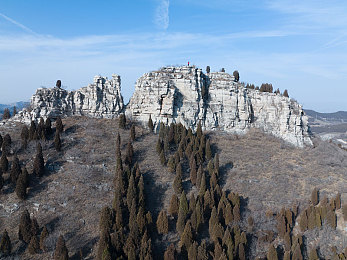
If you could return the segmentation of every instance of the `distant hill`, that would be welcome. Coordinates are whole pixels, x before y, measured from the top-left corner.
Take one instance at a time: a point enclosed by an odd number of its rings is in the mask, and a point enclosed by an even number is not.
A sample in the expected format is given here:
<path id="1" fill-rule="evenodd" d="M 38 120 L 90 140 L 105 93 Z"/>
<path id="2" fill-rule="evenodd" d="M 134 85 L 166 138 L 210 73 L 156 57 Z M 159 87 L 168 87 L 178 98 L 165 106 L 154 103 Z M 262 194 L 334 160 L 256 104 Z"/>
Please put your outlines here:
<path id="1" fill-rule="evenodd" d="M 323 113 L 317 112 L 313 110 L 305 109 L 306 114 L 313 119 L 310 120 L 315 120 L 330 121 L 343 122 L 347 122 L 347 111 L 340 111 L 332 113 Z"/>
<path id="2" fill-rule="evenodd" d="M 22 109 L 30 104 L 30 102 L 24 101 L 20 101 L 18 102 L 17 102 L 9 104 L 0 104 L 0 118 L 2 118 L 3 113 L 6 108 L 10 109 L 11 114 L 12 114 L 13 108 L 15 105 L 17 110 L 18 111 L 22 110 Z"/>

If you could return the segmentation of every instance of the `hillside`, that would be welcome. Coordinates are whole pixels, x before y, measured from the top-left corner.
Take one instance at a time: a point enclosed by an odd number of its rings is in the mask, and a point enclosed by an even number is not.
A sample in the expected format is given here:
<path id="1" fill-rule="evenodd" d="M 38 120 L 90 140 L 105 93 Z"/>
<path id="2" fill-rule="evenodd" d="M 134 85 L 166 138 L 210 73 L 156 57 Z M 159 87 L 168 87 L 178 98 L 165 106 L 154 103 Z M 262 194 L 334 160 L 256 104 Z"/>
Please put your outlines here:
<path id="1" fill-rule="evenodd" d="M 113 180 L 116 172 L 116 135 L 120 134 L 122 155 L 126 154 L 130 125 L 125 129 L 119 129 L 117 119 L 96 119 L 84 117 L 69 117 L 63 120 L 65 131 L 61 136 L 63 145 L 62 152 L 57 152 L 54 148 L 52 137 L 47 141 L 41 141 L 45 163 L 46 174 L 40 178 L 32 176 L 27 200 L 20 201 L 15 194 L 13 185 L 8 182 L 8 174 L 4 174 L 5 183 L 0 198 L 0 221 L 2 227 L 7 229 L 12 243 L 12 255 L 24 259 L 32 259 L 32 255 L 27 252 L 25 243 L 19 241 L 17 235 L 20 215 L 24 209 L 28 209 L 32 216 L 37 218 L 40 228 L 46 225 L 50 234 L 46 241 L 47 252 L 35 254 L 35 259 L 48 259 L 52 256 L 58 236 L 63 234 L 71 259 L 79 259 L 80 248 L 85 259 L 94 259 L 98 248 L 100 211 L 103 207 L 112 205 L 114 194 Z M 315 186 L 320 190 L 320 198 L 326 197 L 333 198 L 341 192 L 342 203 L 347 204 L 347 195 L 346 186 L 347 152 L 333 144 L 315 139 L 314 147 L 296 148 L 273 136 L 264 134 L 260 130 L 255 129 L 241 136 L 217 132 L 206 132 L 211 141 L 213 153 L 218 153 L 220 160 L 220 170 L 219 185 L 227 191 L 238 192 L 241 197 L 241 220 L 238 225 L 247 233 L 249 248 L 246 252 L 249 258 L 266 255 L 270 243 L 261 239 L 269 231 L 278 234 L 275 214 L 269 217 L 269 212 L 278 213 L 282 207 L 290 208 L 295 204 L 299 206 L 299 215 L 309 205 L 310 195 Z M 163 209 L 169 210 L 170 200 L 173 193 L 172 183 L 176 175 L 160 164 L 156 148 L 158 134 L 149 133 L 148 129 L 136 125 L 136 140 L 133 144 L 134 150 L 134 157 L 144 178 L 146 201 L 146 209 L 150 211 L 155 222 L 159 213 Z M 322 258 L 331 256 L 330 246 L 336 246 L 339 253 L 347 246 L 345 238 L 347 237 L 346 224 L 343 220 L 341 209 L 337 209 L 337 230 L 325 224 L 320 228 L 304 231 L 306 248 L 318 247 Z M 21 124 L 13 122 L 0 127 L 0 135 L 10 134 L 13 141 L 9 162 L 13 160 L 13 154 L 17 153 L 22 167 L 26 166 L 30 174 L 35 154 L 36 141 L 31 141 L 27 149 L 23 150 L 20 144 L 20 134 Z M 155 259 L 161 259 L 169 243 L 174 243 L 178 247 L 179 236 L 175 231 L 174 219 L 170 217 L 169 235 L 152 234 L 152 249 Z M 192 193 L 197 194 L 197 188 L 191 185 L 189 178 L 189 166 L 183 163 L 183 187 L 189 199 Z M 252 227 L 248 226 L 249 215 L 255 220 Z M 280 246 L 282 241 L 277 237 L 273 242 Z M 294 227 L 293 235 L 298 232 L 298 227 Z"/>

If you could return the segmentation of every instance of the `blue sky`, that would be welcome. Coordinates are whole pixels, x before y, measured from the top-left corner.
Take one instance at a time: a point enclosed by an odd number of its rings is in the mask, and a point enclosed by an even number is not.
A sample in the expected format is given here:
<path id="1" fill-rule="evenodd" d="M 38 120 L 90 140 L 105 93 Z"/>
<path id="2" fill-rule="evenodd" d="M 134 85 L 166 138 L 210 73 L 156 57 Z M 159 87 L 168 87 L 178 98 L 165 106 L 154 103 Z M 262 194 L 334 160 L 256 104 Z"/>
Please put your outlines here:
<path id="1" fill-rule="evenodd" d="M 241 81 L 258 84 L 269 82 L 281 90 L 288 89 L 290 95 L 306 107 L 322 112 L 330 112 L 347 109 L 347 2 L 333 0 L 329 1 L 313 0 L 300 1 L 296 0 L 257 0 L 229 0 L 196 0 L 86 1 L 0 0 L 0 103 L 8 103 L 23 100 L 28 100 L 38 87 L 43 86 L 49 87 L 54 86 L 57 79 L 61 79 L 63 85 L 70 89 L 77 89 L 91 83 L 94 75 L 111 76 L 113 72 L 122 76 L 122 92 L 126 100 L 132 96 L 136 79 L 146 72 L 167 65 L 182 65 L 188 62 L 204 69 L 209 65 L 214 72 L 223 67 L 230 73 L 237 69 L 240 73 Z"/>

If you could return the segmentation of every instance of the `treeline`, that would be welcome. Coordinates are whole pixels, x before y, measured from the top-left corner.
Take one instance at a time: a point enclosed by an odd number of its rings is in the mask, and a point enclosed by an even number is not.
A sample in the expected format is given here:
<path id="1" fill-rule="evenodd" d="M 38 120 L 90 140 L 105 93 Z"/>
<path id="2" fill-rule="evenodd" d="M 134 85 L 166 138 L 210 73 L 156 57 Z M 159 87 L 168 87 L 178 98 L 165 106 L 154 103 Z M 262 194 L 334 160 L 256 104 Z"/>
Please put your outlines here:
<path id="1" fill-rule="evenodd" d="M 131 125 L 129 139 L 126 150 L 125 156 L 122 156 L 121 147 L 121 140 L 119 132 L 116 139 L 116 167 L 114 181 L 114 199 L 111 207 L 104 207 L 101 212 L 100 223 L 100 237 L 97 254 L 97 259 L 152 259 L 152 245 L 151 234 L 154 228 L 151 212 L 146 209 L 145 202 L 144 180 L 138 164 L 134 157 L 134 151 L 132 142 L 136 139 L 135 125 Z M 126 129 L 126 119 L 122 115 L 119 119 L 119 126 Z"/>
<path id="2" fill-rule="evenodd" d="M 253 89 L 258 90 L 261 92 L 274 93 L 280 95 L 282 95 L 281 94 L 285 97 L 289 97 L 288 91 L 286 88 L 283 93 L 281 93 L 279 89 L 278 89 L 274 91 L 272 84 L 268 83 L 262 83 L 260 87 L 253 84 L 251 84 L 247 83 L 245 87 L 249 89 Z"/>

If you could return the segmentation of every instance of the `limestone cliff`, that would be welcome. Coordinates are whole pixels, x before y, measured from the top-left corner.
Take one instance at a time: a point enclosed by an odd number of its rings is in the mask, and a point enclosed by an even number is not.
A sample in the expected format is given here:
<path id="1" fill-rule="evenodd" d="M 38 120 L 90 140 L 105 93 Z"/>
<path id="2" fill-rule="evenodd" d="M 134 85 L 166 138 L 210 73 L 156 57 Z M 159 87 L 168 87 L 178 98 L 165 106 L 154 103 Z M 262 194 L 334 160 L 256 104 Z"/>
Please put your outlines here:
<path id="1" fill-rule="evenodd" d="M 18 120 L 27 122 L 31 120 L 36 120 L 41 117 L 45 118 L 49 117 L 54 118 L 58 116 L 83 115 L 101 118 L 112 118 L 117 117 L 124 107 L 123 99 L 121 94 L 120 77 L 117 75 L 112 75 L 111 81 L 104 77 L 99 76 L 95 76 L 92 84 L 75 91 L 69 91 L 55 87 L 53 88 L 39 88 L 31 99 L 31 111 L 24 111 L 17 116 Z"/>
<path id="2" fill-rule="evenodd" d="M 297 146 L 302 147 L 306 144 L 312 144 L 309 137 L 307 119 L 300 104 L 295 101 L 281 95 L 272 93 L 262 93 L 257 90 L 247 89 L 241 84 L 234 81 L 234 77 L 226 73 L 220 72 L 204 74 L 201 69 L 186 66 L 182 67 L 167 67 L 145 74 L 137 80 L 134 93 L 126 109 L 126 115 L 137 122 L 147 123 L 150 114 L 156 129 L 162 121 L 167 124 L 172 122 L 181 123 L 187 127 L 195 128 L 200 120 L 205 130 L 219 129 L 231 133 L 245 133 L 249 128 L 254 127 L 260 128 L 269 133 Z"/>

